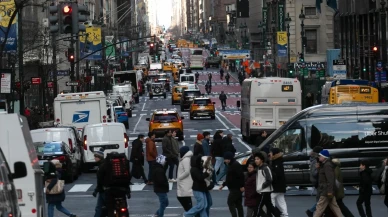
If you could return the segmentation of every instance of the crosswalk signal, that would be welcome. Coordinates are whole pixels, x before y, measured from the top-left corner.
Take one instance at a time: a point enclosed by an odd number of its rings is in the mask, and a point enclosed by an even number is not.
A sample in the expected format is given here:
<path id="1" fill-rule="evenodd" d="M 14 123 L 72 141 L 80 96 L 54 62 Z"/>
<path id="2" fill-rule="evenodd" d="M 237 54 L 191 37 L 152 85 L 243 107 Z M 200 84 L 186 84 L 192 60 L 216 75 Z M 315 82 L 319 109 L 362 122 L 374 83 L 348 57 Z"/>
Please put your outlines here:
<path id="1" fill-rule="evenodd" d="M 304 55 L 305 54 L 301 53 L 299 55 L 299 60 L 300 62 L 304 62 Z"/>
<path id="2" fill-rule="evenodd" d="M 72 9 L 71 5 L 67 4 L 63 4 L 62 7 L 62 21 L 63 25 L 61 33 L 64 34 L 74 33 L 73 32 L 73 24 L 72 13 Z"/>
<path id="3" fill-rule="evenodd" d="M 73 48 L 69 48 L 68 51 L 67 55 L 68 59 L 69 62 L 74 63 L 75 58 L 74 49 Z"/>

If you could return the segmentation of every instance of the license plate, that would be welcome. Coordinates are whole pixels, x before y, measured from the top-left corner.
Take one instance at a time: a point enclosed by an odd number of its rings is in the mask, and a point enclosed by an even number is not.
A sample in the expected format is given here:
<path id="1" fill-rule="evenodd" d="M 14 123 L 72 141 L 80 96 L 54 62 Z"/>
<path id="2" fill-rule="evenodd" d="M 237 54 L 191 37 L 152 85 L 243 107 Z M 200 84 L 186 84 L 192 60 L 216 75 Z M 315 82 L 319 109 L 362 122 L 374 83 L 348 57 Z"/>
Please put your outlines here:
<path id="1" fill-rule="evenodd" d="M 167 123 L 165 124 L 162 125 L 164 126 L 169 126 L 169 124 Z"/>
<path id="2" fill-rule="evenodd" d="M 205 106 L 199 106 L 199 109 L 205 109 Z"/>
<path id="3" fill-rule="evenodd" d="M 49 162 L 46 160 L 39 160 L 39 165 L 42 166 L 43 166 L 45 162 Z"/>

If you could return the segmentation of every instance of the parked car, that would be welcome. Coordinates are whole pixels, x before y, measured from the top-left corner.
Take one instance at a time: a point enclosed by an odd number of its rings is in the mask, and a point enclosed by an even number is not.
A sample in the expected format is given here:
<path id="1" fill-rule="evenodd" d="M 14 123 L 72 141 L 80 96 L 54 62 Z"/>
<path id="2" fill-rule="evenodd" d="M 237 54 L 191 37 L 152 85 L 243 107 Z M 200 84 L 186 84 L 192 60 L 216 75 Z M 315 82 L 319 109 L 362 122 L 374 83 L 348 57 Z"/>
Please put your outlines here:
<path id="1" fill-rule="evenodd" d="M 116 121 L 115 122 L 123 123 L 126 129 L 130 128 L 129 127 L 128 119 L 128 115 L 127 113 L 122 106 L 116 106 L 114 107 L 115 119 Z"/>

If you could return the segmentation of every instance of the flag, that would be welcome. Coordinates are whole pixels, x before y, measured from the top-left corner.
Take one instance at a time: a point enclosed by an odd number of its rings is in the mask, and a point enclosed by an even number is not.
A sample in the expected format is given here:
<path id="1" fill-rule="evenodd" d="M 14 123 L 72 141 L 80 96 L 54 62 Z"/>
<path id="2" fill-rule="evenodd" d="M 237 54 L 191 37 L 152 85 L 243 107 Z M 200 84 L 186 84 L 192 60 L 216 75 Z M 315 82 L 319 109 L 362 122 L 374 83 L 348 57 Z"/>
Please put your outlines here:
<path id="1" fill-rule="evenodd" d="M 319 14 L 320 12 L 321 14 L 321 6 L 322 0 L 316 0 L 316 8 Z"/>
<path id="2" fill-rule="evenodd" d="M 337 9 L 337 0 L 327 0 L 327 5 L 331 8 L 336 11 Z"/>

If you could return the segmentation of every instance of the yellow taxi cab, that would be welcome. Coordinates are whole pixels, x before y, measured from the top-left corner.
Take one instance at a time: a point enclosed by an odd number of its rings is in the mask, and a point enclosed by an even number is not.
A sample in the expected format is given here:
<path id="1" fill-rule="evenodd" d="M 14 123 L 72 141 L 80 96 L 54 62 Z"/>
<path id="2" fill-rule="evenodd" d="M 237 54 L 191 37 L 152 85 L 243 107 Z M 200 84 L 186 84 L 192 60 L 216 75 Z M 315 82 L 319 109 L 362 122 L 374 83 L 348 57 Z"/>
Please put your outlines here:
<path id="1" fill-rule="evenodd" d="M 172 71 L 173 69 L 173 64 L 169 62 L 164 62 L 163 65 L 163 71 Z"/>
<path id="2" fill-rule="evenodd" d="M 195 116 L 196 117 L 210 117 L 211 119 L 215 119 L 215 105 L 214 107 L 215 102 L 212 102 L 210 98 L 200 97 L 196 97 L 198 98 L 194 98 L 192 103 L 190 106 L 190 119 L 193 120 Z"/>
<path id="3" fill-rule="evenodd" d="M 182 120 L 185 118 L 180 116 L 176 110 L 168 109 L 158 109 L 153 112 L 153 113 L 151 118 L 146 118 L 147 121 L 149 121 L 149 132 L 151 132 L 155 133 L 156 137 L 160 138 L 164 137 L 166 131 L 169 130 L 176 131 L 178 139 L 181 140 L 179 141 L 184 140 L 183 125 Z"/>
<path id="4" fill-rule="evenodd" d="M 172 99 L 171 101 L 172 105 L 177 104 L 179 104 L 180 103 L 182 94 L 185 89 L 189 89 L 188 88 L 187 86 L 180 85 L 176 85 L 178 86 L 174 86 L 172 90 Z"/>

